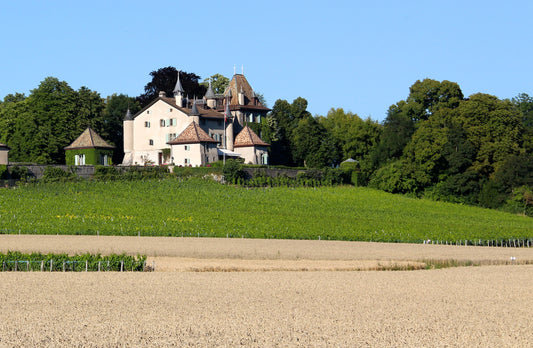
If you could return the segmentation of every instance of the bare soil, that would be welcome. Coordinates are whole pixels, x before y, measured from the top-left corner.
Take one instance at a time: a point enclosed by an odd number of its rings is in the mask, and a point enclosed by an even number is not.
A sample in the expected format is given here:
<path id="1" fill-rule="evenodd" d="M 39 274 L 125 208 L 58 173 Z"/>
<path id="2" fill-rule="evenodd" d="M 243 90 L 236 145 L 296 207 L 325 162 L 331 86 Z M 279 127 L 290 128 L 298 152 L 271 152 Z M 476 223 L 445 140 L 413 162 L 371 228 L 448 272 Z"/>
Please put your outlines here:
<path id="1" fill-rule="evenodd" d="M 494 265 L 411 271 L 343 271 L 361 266 L 431 259 L 478 260 L 487 263 L 507 262 L 511 256 L 521 260 L 533 260 L 533 249 L 311 241 L 242 240 L 179 238 L 46 236 L 0 236 L 0 250 L 81 253 L 85 252 L 147 254 L 154 259 L 162 272 L 134 273 L 98 273 L 0 272 L 0 347 L 42 347 L 73 346 L 96 347 L 176 347 L 187 346 L 310 347 L 530 347 L 533 337 L 531 318 L 533 279 L 533 265 Z M 218 267 L 219 272 L 209 272 L 209 267 Z"/>

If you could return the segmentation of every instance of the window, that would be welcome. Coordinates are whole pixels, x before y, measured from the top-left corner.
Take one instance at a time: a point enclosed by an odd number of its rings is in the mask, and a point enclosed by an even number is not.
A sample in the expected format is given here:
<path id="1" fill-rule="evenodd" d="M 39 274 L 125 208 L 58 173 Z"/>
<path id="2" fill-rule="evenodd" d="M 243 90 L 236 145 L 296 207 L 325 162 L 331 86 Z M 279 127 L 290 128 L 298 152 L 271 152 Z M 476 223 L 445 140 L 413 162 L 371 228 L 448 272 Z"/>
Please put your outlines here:
<path id="1" fill-rule="evenodd" d="M 190 151 L 190 146 L 189 145 L 185 145 L 185 147 L 184 145 L 185 151 Z"/>
<path id="2" fill-rule="evenodd" d="M 170 126 L 176 126 L 177 122 L 176 124 L 176 119 L 174 118 L 172 119 L 170 119 Z"/>
<path id="3" fill-rule="evenodd" d="M 191 163 L 190 159 L 186 158 L 184 160 L 184 164 L 190 164 Z"/>
<path id="4" fill-rule="evenodd" d="M 257 115 L 256 120 L 257 123 L 261 123 L 261 115 Z"/>
<path id="5" fill-rule="evenodd" d="M 145 121 L 144 125 L 145 125 L 146 128 L 150 128 L 150 122 L 149 121 Z"/>
<path id="6" fill-rule="evenodd" d="M 149 145 L 152 146 L 154 145 L 154 143 L 153 139 L 150 139 L 149 141 Z"/>
<path id="7" fill-rule="evenodd" d="M 164 119 L 160 119 L 160 126 L 163 127 L 165 126 L 165 120 Z"/>
<path id="8" fill-rule="evenodd" d="M 100 154 L 100 161 L 99 161 L 101 165 L 107 166 L 108 164 L 108 155 L 104 154 Z"/>
<path id="9" fill-rule="evenodd" d="M 150 110 L 147 110 L 147 114 L 150 114 Z"/>
<path id="10" fill-rule="evenodd" d="M 171 108 L 170 107 L 169 112 L 172 112 L 174 110 Z"/>
<path id="11" fill-rule="evenodd" d="M 249 122 L 254 122 L 254 117 L 253 113 L 250 113 L 249 116 Z"/>
<path id="12" fill-rule="evenodd" d="M 75 155 L 75 165 L 85 165 L 85 155 L 83 154 L 78 154 L 80 155 Z"/>
<path id="13" fill-rule="evenodd" d="M 266 165 L 268 165 L 268 153 L 265 153 L 261 155 L 261 164 Z"/>

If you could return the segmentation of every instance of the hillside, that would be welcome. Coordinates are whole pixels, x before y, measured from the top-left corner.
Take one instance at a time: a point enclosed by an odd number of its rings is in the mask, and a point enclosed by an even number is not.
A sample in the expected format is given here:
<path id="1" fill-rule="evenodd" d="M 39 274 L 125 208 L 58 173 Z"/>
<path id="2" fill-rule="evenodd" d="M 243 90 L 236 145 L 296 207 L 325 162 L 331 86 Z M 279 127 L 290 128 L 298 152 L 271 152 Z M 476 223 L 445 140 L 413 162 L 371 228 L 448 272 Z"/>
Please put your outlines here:
<path id="1" fill-rule="evenodd" d="M 221 185 L 211 181 L 170 179 L 157 181 L 56 183 L 21 186 L 0 191 L 0 233 L 43 234 L 62 234 L 226 237 L 300 239 L 324 239 L 418 243 L 430 239 L 445 243 L 463 243 L 466 239 L 473 243 L 533 238 L 533 219 L 492 210 L 454 204 L 407 198 L 367 188 L 345 187 L 251 189 Z"/>

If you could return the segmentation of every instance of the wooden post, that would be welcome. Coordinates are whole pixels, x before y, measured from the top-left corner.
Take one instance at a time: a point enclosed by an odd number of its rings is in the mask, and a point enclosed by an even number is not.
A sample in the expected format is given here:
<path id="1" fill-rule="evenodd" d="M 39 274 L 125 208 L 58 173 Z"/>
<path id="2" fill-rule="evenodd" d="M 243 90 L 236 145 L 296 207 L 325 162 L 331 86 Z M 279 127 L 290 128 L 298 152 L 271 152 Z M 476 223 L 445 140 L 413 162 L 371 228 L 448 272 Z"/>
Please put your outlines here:
<path id="1" fill-rule="evenodd" d="M 44 268 L 44 260 L 42 260 L 41 263 L 40 271 L 43 272 Z"/>
<path id="2" fill-rule="evenodd" d="M 27 271 L 30 271 L 30 261 L 27 261 Z"/>
<path id="3" fill-rule="evenodd" d="M 65 271 L 65 261 L 63 261 L 62 269 L 64 273 Z"/>
<path id="4" fill-rule="evenodd" d="M 15 261 L 15 273 L 17 271 L 18 261 Z"/>
<path id="5" fill-rule="evenodd" d="M 155 271 L 155 259 L 153 262 L 153 267 L 152 271 Z"/>
<path id="6" fill-rule="evenodd" d="M 50 272 L 52 272 L 53 268 L 53 259 L 51 259 L 50 262 Z"/>
<path id="7" fill-rule="evenodd" d="M 121 272 L 123 272 L 123 268 L 124 262 L 125 261 L 121 260 L 120 271 Z"/>
<path id="8" fill-rule="evenodd" d="M 88 272 L 88 260 L 86 260 L 85 271 Z"/>
<path id="9" fill-rule="evenodd" d="M 98 272 L 100 272 L 101 268 L 101 261 L 99 261 L 98 264 Z"/>

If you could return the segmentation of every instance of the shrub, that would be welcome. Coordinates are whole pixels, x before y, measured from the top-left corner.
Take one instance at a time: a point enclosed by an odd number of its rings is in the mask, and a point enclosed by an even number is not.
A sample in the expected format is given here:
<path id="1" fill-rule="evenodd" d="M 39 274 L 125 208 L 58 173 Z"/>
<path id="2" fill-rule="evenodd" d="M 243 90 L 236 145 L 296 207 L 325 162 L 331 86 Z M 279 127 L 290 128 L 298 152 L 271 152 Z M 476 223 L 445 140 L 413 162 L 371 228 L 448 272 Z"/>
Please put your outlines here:
<path id="1" fill-rule="evenodd" d="M 229 182 L 236 183 L 243 182 L 246 177 L 246 173 L 242 170 L 242 165 L 239 161 L 231 159 L 227 160 L 225 165 L 223 168 L 223 174 L 226 181 Z"/>
<path id="2" fill-rule="evenodd" d="M 24 180 L 28 179 L 29 175 L 29 171 L 27 167 L 15 165 L 16 166 L 11 167 L 9 171 L 10 178 L 14 180 Z"/>
<path id="3" fill-rule="evenodd" d="M 66 172 L 66 171 L 59 167 L 55 167 L 49 166 L 47 167 L 46 167 L 43 173 L 43 178 L 41 179 L 45 182 L 57 182 L 74 181 L 78 178 L 77 177 L 74 173 L 70 172 Z"/>
<path id="4" fill-rule="evenodd" d="M 0 165 L 0 180 L 3 180 L 8 179 L 8 174 L 7 165 Z"/>

